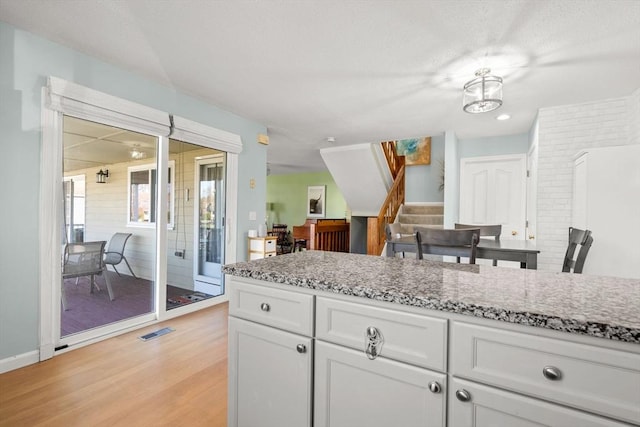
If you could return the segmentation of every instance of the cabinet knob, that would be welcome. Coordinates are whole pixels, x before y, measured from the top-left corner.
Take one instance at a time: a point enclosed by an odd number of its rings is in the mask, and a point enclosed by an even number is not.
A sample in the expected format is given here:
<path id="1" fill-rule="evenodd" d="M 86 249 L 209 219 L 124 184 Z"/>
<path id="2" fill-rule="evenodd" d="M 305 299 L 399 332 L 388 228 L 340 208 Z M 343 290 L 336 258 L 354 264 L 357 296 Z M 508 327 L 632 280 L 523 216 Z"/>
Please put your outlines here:
<path id="1" fill-rule="evenodd" d="M 562 378 L 562 374 L 560 370 L 557 368 L 553 366 L 545 366 L 542 371 L 543 372 L 543 376 L 548 379 L 554 381 L 560 380 Z"/>
<path id="2" fill-rule="evenodd" d="M 297 352 L 303 354 L 301 353 L 306 353 L 306 346 L 303 344 L 298 344 L 296 347 Z"/>
<path id="3" fill-rule="evenodd" d="M 455 394 L 457 398 L 457 399 L 463 402 L 467 402 L 471 400 L 471 396 L 469 392 L 464 389 L 459 389 L 461 390 L 457 390 Z"/>
<path id="4" fill-rule="evenodd" d="M 428 384 L 428 386 L 429 390 L 434 393 L 440 393 L 441 391 L 441 386 L 438 382 L 434 381 L 433 381 Z"/>
<path id="5" fill-rule="evenodd" d="M 269 312 L 270 310 L 270 305 L 267 303 L 262 303 L 260 306 L 261 310 L 265 312 Z"/>

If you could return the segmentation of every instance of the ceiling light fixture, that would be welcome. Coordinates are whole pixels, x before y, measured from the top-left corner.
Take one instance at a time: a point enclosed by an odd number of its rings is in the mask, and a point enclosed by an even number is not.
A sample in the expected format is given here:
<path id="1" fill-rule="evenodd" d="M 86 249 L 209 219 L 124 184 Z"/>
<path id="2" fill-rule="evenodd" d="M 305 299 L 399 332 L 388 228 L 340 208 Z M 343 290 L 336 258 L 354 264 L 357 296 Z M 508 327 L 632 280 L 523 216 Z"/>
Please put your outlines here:
<path id="1" fill-rule="evenodd" d="M 492 111 L 498 108 L 502 105 L 502 91 L 503 81 L 500 77 L 489 75 L 491 69 L 487 68 L 481 68 L 475 72 L 476 77 L 464 85 L 463 92 L 463 111 L 470 113 L 482 113 Z"/>
<path id="2" fill-rule="evenodd" d="M 146 153 L 143 151 L 139 149 L 139 146 L 135 146 L 130 152 L 131 158 L 137 160 L 146 158 Z"/>
<path id="3" fill-rule="evenodd" d="M 508 114 L 501 114 L 496 117 L 496 120 L 502 121 L 510 119 L 512 117 Z"/>

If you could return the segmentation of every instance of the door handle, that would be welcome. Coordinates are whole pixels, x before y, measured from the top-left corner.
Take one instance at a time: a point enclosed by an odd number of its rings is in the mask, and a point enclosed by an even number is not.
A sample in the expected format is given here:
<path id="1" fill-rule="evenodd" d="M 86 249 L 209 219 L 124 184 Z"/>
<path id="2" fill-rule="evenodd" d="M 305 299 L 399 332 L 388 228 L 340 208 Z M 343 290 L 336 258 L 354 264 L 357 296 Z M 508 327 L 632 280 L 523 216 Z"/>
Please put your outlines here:
<path id="1" fill-rule="evenodd" d="M 515 236 L 519 233 L 515 230 L 512 230 L 511 233 L 512 236 Z"/>

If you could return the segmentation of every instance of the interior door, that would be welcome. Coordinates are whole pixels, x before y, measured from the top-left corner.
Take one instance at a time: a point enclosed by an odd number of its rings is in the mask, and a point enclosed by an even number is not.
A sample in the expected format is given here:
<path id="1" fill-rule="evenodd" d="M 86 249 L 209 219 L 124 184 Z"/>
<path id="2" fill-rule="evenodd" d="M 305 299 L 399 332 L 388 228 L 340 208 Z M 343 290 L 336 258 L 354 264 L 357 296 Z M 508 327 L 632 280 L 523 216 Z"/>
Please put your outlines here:
<path id="1" fill-rule="evenodd" d="M 225 212 L 225 169 L 224 154 L 196 159 L 196 173 L 197 201 L 199 208 L 195 211 L 196 218 L 194 222 L 196 228 L 194 235 L 198 236 L 195 263 L 195 290 L 204 292 L 214 296 L 224 293 L 223 286 L 222 266 L 224 262 Z"/>
<path id="2" fill-rule="evenodd" d="M 460 193 L 460 222 L 471 224 L 502 224 L 501 240 L 514 239 L 521 240 L 526 238 L 526 155 L 513 155 L 511 156 L 500 156 L 469 158 L 461 158 Z"/>

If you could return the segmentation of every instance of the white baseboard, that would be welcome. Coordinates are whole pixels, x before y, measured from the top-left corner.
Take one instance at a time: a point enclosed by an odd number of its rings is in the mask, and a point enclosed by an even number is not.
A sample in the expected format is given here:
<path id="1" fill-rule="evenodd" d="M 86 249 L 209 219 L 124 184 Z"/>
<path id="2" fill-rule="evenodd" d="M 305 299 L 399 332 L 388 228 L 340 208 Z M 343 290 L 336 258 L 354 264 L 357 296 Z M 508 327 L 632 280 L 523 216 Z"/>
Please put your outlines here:
<path id="1" fill-rule="evenodd" d="M 36 350 L 14 356 L 10 357 L 0 360 L 0 374 L 24 367 L 29 365 L 34 364 L 39 362 L 39 352 Z"/>

